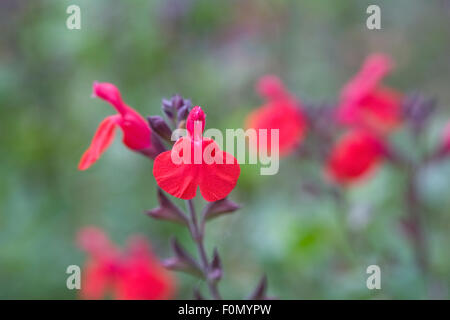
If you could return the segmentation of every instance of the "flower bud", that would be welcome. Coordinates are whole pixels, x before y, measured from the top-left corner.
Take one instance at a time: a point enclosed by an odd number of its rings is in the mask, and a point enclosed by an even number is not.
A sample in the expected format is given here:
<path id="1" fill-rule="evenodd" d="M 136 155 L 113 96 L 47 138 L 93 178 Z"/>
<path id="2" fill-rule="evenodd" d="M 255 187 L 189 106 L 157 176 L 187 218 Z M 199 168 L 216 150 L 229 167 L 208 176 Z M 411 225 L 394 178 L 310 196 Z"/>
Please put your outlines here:
<path id="1" fill-rule="evenodd" d="M 170 141 L 172 132 L 168 125 L 167 124 L 161 116 L 148 116 L 147 119 L 152 130 L 157 133 L 160 137 L 168 141 Z"/>
<path id="2" fill-rule="evenodd" d="M 177 118 L 179 122 L 181 121 L 186 120 L 189 114 L 189 108 L 186 104 L 179 109 L 177 114 Z"/>

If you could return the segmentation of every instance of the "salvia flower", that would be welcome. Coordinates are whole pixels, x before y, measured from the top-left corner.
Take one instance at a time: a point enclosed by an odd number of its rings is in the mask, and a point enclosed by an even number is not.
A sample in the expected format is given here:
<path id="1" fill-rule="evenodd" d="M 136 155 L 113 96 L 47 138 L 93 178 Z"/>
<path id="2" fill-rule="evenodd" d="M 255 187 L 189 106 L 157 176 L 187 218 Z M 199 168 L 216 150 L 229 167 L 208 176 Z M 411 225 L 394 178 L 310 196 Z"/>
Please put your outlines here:
<path id="1" fill-rule="evenodd" d="M 382 142 L 375 136 L 371 132 L 362 130 L 354 130 L 345 134 L 340 138 L 332 149 L 326 165 L 326 172 L 335 182 L 346 185 L 355 182 L 359 181 L 366 177 L 377 168 L 383 158 L 385 152 Z"/>
<path id="2" fill-rule="evenodd" d="M 342 89 L 337 114 L 338 121 L 345 125 L 355 126 L 361 128 L 372 130 L 380 134 L 390 132 L 401 123 L 402 119 L 401 108 L 402 95 L 393 89 L 385 87 L 380 84 L 383 78 L 389 73 L 392 68 L 393 63 L 389 57 L 383 54 L 373 54 L 366 59 L 361 69 Z"/>
<path id="3" fill-rule="evenodd" d="M 171 275 L 162 265 L 153 254 L 145 240 L 138 236 L 131 239 L 127 248 L 123 251 L 113 245 L 101 229 L 93 227 L 85 227 L 78 233 L 77 240 L 79 247 L 87 253 L 88 259 L 82 274 L 81 297 L 85 299 L 100 299 L 109 297 L 120 300 L 159 300 L 171 298 L 174 293 L 175 283 Z"/>
<path id="4" fill-rule="evenodd" d="M 167 151 L 160 154 L 156 158 L 154 162 L 153 173 L 159 187 L 168 193 L 175 197 L 188 200 L 194 198 L 198 187 L 205 200 L 210 201 L 216 201 L 224 198 L 234 189 L 240 174 L 240 167 L 236 159 L 231 155 L 221 150 L 214 140 L 203 137 L 203 132 L 205 125 L 205 114 L 199 106 L 195 106 L 190 112 L 186 122 L 186 126 L 188 135 L 179 139 L 174 145 L 171 151 Z"/>
<path id="5" fill-rule="evenodd" d="M 89 147 L 82 156 L 78 166 L 79 170 L 87 170 L 92 164 L 96 162 L 103 152 L 109 147 L 113 140 L 116 128 L 120 127 L 123 132 L 123 143 L 131 150 L 144 153 L 148 153 L 152 146 L 152 138 L 151 130 L 146 120 L 136 111 L 124 103 L 118 89 L 113 84 L 107 83 L 99 83 L 95 82 L 93 86 L 93 96 L 100 98 L 110 103 L 116 110 L 117 114 L 106 117 L 100 124 Z"/>
<path id="6" fill-rule="evenodd" d="M 282 82 L 278 77 L 272 75 L 268 75 L 261 78 L 256 85 L 256 89 L 260 96 L 267 100 L 266 104 L 250 113 L 246 121 L 246 127 L 256 129 L 259 137 L 259 130 L 263 129 L 267 129 L 267 150 L 269 154 L 271 150 L 271 129 L 279 129 L 279 152 L 282 156 L 287 155 L 293 151 L 300 144 L 304 137 L 306 125 L 304 116 L 302 112 L 300 102 L 287 90 Z M 257 146 L 261 148 L 264 146 Z"/>
<path id="7" fill-rule="evenodd" d="M 176 94 L 169 99 L 162 99 L 162 110 L 167 117 L 167 118 L 171 120 L 176 127 L 181 121 L 186 120 L 187 114 L 188 116 L 189 111 L 192 107 L 192 103 L 190 99 L 184 99 L 180 94 Z"/>

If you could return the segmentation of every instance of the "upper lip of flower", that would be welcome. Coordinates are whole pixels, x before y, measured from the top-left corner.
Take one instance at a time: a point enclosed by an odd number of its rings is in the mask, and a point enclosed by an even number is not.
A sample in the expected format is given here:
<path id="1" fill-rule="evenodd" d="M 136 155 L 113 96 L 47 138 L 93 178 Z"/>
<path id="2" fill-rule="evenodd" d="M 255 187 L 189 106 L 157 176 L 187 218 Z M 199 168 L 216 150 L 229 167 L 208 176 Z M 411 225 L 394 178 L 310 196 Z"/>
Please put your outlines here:
<path id="1" fill-rule="evenodd" d="M 279 129 L 279 152 L 281 156 L 289 155 L 301 142 L 305 134 L 306 120 L 303 114 L 300 101 L 292 94 L 288 91 L 283 83 L 277 76 L 271 75 L 267 75 L 260 78 L 256 86 L 257 92 L 267 101 L 264 105 L 250 113 L 246 120 L 246 127 L 256 129 Z M 271 152 L 270 139 L 268 139 L 267 152 Z"/>
<path id="2" fill-rule="evenodd" d="M 342 89 L 340 99 L 339 106 L 336 111 L 336 117 L 339 122 L 346 125 L 358 126 L 381 133 L 386 133 L 391 131 L 401 122 L 400 105 L 400 99 L 401 95 L 394 90 L 383 87 L 380 83 L 383 78 L 389 73 L 393 66 L 393 63 L 389 56 L 382 54 L 374 54 L 367 57 L 360 70 Z"/>
<path id="3" fill-rule="evenodd" d="M 189 135 L 181 138 L 176 142 L 171 151 L 167 151 L 159 154 L 154 163 L 153 173 L 159 187 L 173 196 L 184 199 L 192 199 L 196 194 L 197 188 L 200 187 L 200 192 L 207 201 L 216 201 L 225 198 L 232 190 L 236 184 L 240 174 L 240 169 L 239 165 L 233 156 L 233 163 L 222 162 L 224 163 L 208 163 L 203 159 L 205 147 L 214 144 L 212 149 L 216 152 L 222 152 L 222 160 L 232 156 L 219 149 L 213 140 L 208 138 L 203 138 L 202 133 L 205 123 L 205 115 L 201 108 L 197 106 L 189 114 L 186 125 Z M 184 149 L 191 150 L 190 157 L 185 162 L 187 155 L 183 154 L 181 164 L 175 164 L 172 158 L 172 152 L 182 152 Z M 200 163 L 197 163 L 194 149 L 201 151 L 201 155 Z"/>

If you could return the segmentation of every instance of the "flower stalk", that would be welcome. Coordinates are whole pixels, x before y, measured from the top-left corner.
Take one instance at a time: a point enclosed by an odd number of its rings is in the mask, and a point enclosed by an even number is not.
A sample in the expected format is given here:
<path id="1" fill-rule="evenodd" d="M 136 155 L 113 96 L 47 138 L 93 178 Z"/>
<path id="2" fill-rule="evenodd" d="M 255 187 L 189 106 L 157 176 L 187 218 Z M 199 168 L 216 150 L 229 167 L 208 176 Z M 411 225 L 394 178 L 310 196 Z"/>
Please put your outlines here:
<path id="1" fill-rule="evenodd" d="M 209 258 L 204 243 L 206 222 L 225 214 L 231 213 L 239 209 L 239 205 L 226 198 L 235 186 L 240 174 L 240 167 L 235 158 L 232 164 L 218 163 L 207 163 L 203 158 L 201 163 L 197 164 L 191 154 L 185 162 L 177 163 L 172 162 L 172 153 L 176 147 L 184 144 L 188 146 L 188 150 L 192 150 L 195 146 L 200 145 L 203 151 L 209 145 L 215 146 L 215 142 L 211 139 L 202 136 L 205 125 L 206 113 L 198 106 L 191 108 L 191 102 L 177 95 L 168 100 L 163 100 L 162 110 L 170 122 L 170 124 L 161 116 L 151 116 L 147 118 L 150 126 L 155 135 L 155 140 L 160 139 L 173 146 L 172 150 L 161 152 L 155 159 L 153 171 L 158 187 L 158 197 L 159 207 L 146 212 L 152 218 L 178 223 L 187 227 L 197 250 L 197 259 L 188 253 L 175 239 L 171 240 L 174 256 L 164 262 L 165 267 L 172 270 L 185 272 L 201 278 L 206 282 L 212 299 L 218 300 L 222 299 L 217 286 L 223 275 L 221 260 L 216 248 Z M 194 200 L 198 188 L 202 196 L 208 203 L 199 215 L 196 210 Z M 180 137 L 174 144 L 171 140 L 171 131 L 180 127 L 185 127 L 189 133 L 186 137 Z M 165 194 L 163 190 L 174 197 L 185 200 L 186 210 L 179 209 Z M 264 298 L 267 285 L 265 280 L 255 299 L 260 297 Z M 203 296 L 197 288 L 194 291 L 194 298 L 203 300 Z M 225 152 L 215 147 L 216 152 L 224 159 L 229 155 Z M 200 125 L 199 133 L 194 130 L 195 125 Z"/>
<path id="2" fill-rule="evenodd" d="M 200 226 L 198 222 L 197 215 L 193 201 L 192 200 L 186 200 L 190 218 L 189 223 L 189 228 L 192 238 L 196 245 L 200 259 L 203 276 L 206 281 L 212 297 L 216 300 L 220 300 L 221 296 L 218 290 L 217 284 L 219 279 L 213 279 L 211 276 L 213 271 L 212 265 L 209 261 L 205 248 L 204 243 L 204 231 Z M 203 225 L 203 222 L 200 224 Z"/>
<path id="3" fill-rule="evenodd" d="M 428 253 L 425 234 L 421 214 L 421 205 L 419 196 L 417 190 L 417 170 L 411 168 L 407 178 L 408 180 L 405 194 L 405 198 L 407 218 L 406 222 L 408 233 L 408 238 L 410 239 L 411 245 L 414 251 L 417 264 L 421 271 L 426 275 L 428 272 Z"/>

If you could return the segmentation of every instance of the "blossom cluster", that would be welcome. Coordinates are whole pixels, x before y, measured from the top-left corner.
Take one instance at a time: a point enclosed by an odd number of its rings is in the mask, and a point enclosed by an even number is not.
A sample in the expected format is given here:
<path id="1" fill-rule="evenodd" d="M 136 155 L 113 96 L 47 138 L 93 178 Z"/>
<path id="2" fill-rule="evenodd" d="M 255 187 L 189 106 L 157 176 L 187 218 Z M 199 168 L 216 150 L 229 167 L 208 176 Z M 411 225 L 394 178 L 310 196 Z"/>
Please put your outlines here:
<path id="1" fill-rule="evenodd" d="M 402 125 L 426 120 L 419 114 L 430 112 L 433 107 L 421 104 L 418 111 L 411 115 L 411 104 L 405 94 L 383 84 L 383 79 L 392 71 L 394 63 L 390 57 L 384 54 L 379 53 L 368 56 L 360 69 L 343 87 L 336 103 L 330 104 L 323 108 L 313 105 L 305 105 L 289 91 L 278 77 L 271 75 L 262 77 L 256 86 L 256 91 L 267 101 L 264 105 L 251 113 L 247 119 L 247 127 L 266 130 L 279 129 L 280 156 L 287 156 L 305 148 L 308 136 L 319 136 L 319 142 L 325 151 L 319 160 L 323 163 L 324 173 L 329 180 L 342 186 L 349 186 L 368 179 L 385 160 L 393 160 L 393 154 L 388 142 L 390 136 Z M 438 154 L 445 154 L 449 148 L 449 135 L 446 129 Z M 418 112 L 420 119 L 413 119 Z"/>
<path id="2" fill-rule="evenodd" d="M 148 216 L 158 219 L 180 223 L 188 227 L 201 253 L 201 262 L 197 261 L 174 240 L 173 245 L 175 256 L 162 263 L 154 257 L 143 238 L 134 241 L 124 253 L 111 244 L 104 233 L 100 230 L 92 227 L 82 230 L 79 237 L 79 246 L 88 253 L 89 259 L 85 266 L 81 297 L 89 299 L 97 299 L 107 296 L 118 299 L 166 299 L 172 297 L 175 287 L 173 278 L 165 268 L 190 272 L 205 278 L 209 285 L 214 298 L 220 298 L 216 285 L 222 274 L 219 254 L 215 251 L 211 261 L 204 250 L 203 235 L 206 221 L 226 213 L 235 212 L 240 207 L 226 198 L 235 187 L 240 174 L 240 166 L 233 156 L 221 150 L 214 140 L 203 136 L 206 116 L 201 107 L 191 105 L 190 101 L 176 95 L 169 100 L 163 100 L 162 108 L 165 118 L 158 116 L 150 116 L 147 120 L 124 102 L 118 88 L 112 84 L 95 82 L 93 86 L 93 96 L 106 100 L 118 113 L 105 118 L 100 124 L 89 147 L 82 156 L 79 165 L 79 170 L 86 170 L 94 164 L 111 144 L 117 127 L 123 131 L 123 144 L 129 149 L 153 160 L 153 173 L 157 184 L 160 207 L 148 211 Z M 196 195 L 198 188 L 203 198 L 211 204 L 206 207 L 199 223 L 192 200 Z M 189 201 L 189 216 L 167 198 L 162 190 L 175 197 Z M 202 156 L 207 148 L 214 158 L 228 159 L 219 163 L 214 161 L 197 161 L 196 154 Z M 173 141 L 171 132 L 184 127 L 188 134 Z M 173 161 L 174 155 L 188 151 L 188 161 L 178 163 Z"/>

